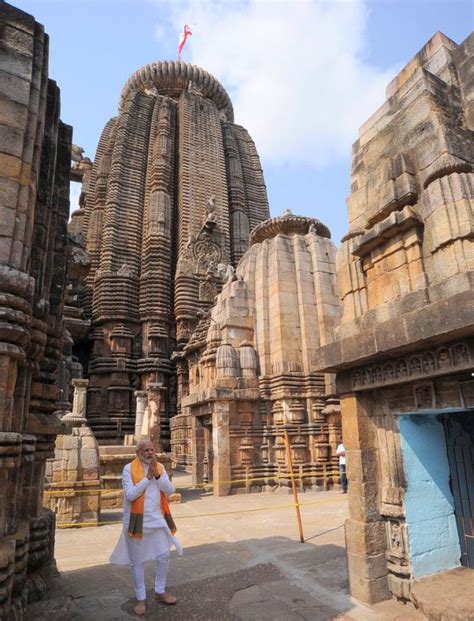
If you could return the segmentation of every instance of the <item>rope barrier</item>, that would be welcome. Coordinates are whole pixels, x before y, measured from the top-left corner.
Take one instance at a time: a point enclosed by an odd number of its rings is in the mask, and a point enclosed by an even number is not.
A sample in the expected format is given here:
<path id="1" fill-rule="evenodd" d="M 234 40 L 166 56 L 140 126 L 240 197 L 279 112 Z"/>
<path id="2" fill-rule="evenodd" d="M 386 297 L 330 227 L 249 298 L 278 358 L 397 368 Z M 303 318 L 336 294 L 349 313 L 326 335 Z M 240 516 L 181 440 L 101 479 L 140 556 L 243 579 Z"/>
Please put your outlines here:
<path id="1" fill-rule="evenodd" d="M 289 474 L 285 475 L 265 475 L 265 476 L 231 480 L 227 481 L 220 481 L 218 485 L 226 485 L 238 483 L 249 483 L 259 481 L 267 482 L 288 479 L 307 479 L 311 478 L 325 481 L 335 478 L 339 478 L 339 473 L 335 471 L 333 474 L 325 475 L 312 474 L 294 475 Z M 122 491 L 121 488 L 111 489 L 88 489 L 76 490 L 69 488 L 58 490 L 45 490 L 42 495 L 49 495 L 61 497 L 65 495 L 69 496 L 73 496 L 77 494 L 86 493 L 97 492 L 101 494 L 114 493 L 112 492 Z M 175 491 L 186 490 L 190 490 L 204 488 L 213 488 L 216 484 L 212 482 L 208 483 L 200 483 L 192 484 L 187 487 L 175 487 Z"/>
<path id="2" fill-rule="evenodd" d="M 246 513 L 253 513 L 257 512 L 278 510 L 288 508 L 294 508 L 295 504 L 278 505 L 273 507 L 265 507 L 250 509 L 246 509 L 235 511 L 215 512 L 213 513 L 197 514 L 185 516 L 174 516 L 174 521 L 178 520 L 219 516 L 236 514 L 240 515 Z M 102 521 L 98 523 L 93 521 L 83 522 L 57 523 L 57 529 L 75 527 L 94 527 L 107 525 L 122 524 L 123 520 L 115 520 L 113 521 Z M 297 507 L 303 507 L 312 506 L 345 501 L 347 498 L 338 498 L 340 497 L 305 503 L 298 503 Z"/>

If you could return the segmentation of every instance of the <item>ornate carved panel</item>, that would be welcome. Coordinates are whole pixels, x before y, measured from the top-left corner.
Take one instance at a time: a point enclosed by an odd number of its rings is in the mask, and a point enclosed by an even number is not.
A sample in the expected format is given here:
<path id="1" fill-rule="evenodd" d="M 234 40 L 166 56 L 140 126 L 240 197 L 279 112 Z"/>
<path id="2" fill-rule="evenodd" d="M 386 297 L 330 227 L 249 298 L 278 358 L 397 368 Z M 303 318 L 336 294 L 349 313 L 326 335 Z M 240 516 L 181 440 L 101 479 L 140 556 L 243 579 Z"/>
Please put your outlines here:
<path id="1" fill-rule="evenodd" d="M 458 342 L 452 345 L 441 347 L 435 350 L 426 351 L 419 354 L 402 357 L 383 364 L 378 364 L 360 368 L 352 373 L 352 390 L 363 390 L 400 383 L 420 378 L 440 375 L 453 371 L 468 369 L 473 365 L 473 356 L 471 347 L 468 343 Z"/>

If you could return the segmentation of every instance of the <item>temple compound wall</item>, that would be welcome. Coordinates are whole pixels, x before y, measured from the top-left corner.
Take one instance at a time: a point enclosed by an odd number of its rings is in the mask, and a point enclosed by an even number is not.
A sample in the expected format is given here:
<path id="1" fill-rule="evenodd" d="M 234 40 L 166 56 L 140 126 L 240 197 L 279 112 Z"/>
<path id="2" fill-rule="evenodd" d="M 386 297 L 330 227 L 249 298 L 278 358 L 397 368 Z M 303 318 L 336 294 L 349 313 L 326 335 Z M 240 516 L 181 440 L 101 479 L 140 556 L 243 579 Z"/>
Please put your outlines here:
<path id="1" fill-rule="evenodd" d="M 62 324 L 63 300 L 66 272 L 66 229 L 69 211 L 69 174 L 72 129 L 60 121 L 60 100 L 58 87 L 48 76 L 48 36 L 34 18 L 2 2 L 0 12 L 0 339 L 0 618 L 5 619 L 22 619 L 27 600 L 34 600 L 44 589 L 43 575 L 53 561 L 55 515 L 42 507 L 42 493 L 46 459 L 54 454 L 54 438 L 63 428 L 54 415 L 60 395 L 56 382 L 61 359 L 63 331 Z"/>
<path id="2" fill-rule="evenodd" d="M 169 420 L 179 411 L 181 394 L 188 381 L 186 367 L 177 372 L 172 352 L 185 346 L 199 321 L 199 313 L 207 311 L 222 286 L 227 265 L 235 266 L 248 246 L 249 231 L 269 216 L 267 196 L 257 151 L 246 129 L 233 123 L 233 106 L 224 88 L 207 71 L 181 62 L 165 61 L 144 66 L 129 78 L 122 92 L 117 116 L 108 122 L 99 141 L 96 157 L 91 169 L 84 172 L 87 183 L 81 208 L 74 215 L 70 232 L 78 241 L 82 235 L 89 262 L 86 275 L 71 283 L 71 317 L 76 316 L 75 327 L 79 329 L 72 350 L 89 380 L 87 418 L 100 446 L 124 444 L 124 436 L 150 434 L 158 450 L 170 450 Z M 84 337 L 82 322 L 91 322 Z M 145 428 L 136 427 L 137 418 L 144 421 Z"/>
<path id="3" fill-rule="evenodd" d="M 294 216 L 289 212 L 280 217 L 266 221 L 255 228 L 250 237 L 250 247 L 240 261 L 236 270 L 228 268 L 226 282 L 212 309 L 203 316 L 191 339 L 176 357 L 178 369 L 185 365 L 189 371 L 189 381 L 181 401 L 181 413 L 171 420 L 171 440 L 174 458 L 178 464 L 191 470 L 195 484 L 212 483 L 215 495 L 272 489 L 290 485 L 289 470 L 284 441 L 284 429 L 290 433 L 292 456 L 300 489 L 327 489 L 338 481 L 338 464 L 335 450 L 340 437 L 340 413 L 330 376 L 312 371 L 313 354 L 331 339 L 340 314 L 335 268 L 335 251 L 328 229 L 316 219 Z"/>
<path id="4" fill-rule="evenodd" d="M 474 258 L 473 167 L 474 161 L 473 36 L 459 45 L 438 32 L 388 86 L 386 103 L 365 123 L 353 148 L 351 193 L 348 200 L 349 230 L 337 253 L 338 284 L 342 301 L 342 317 L 336 340 L 316 353 L 313 368 L 337 373 L 336 387 L 341 400 L 343 434 L 347 457 L 350 517 L 345 525 L 351 593 L 360 600 L 372 603 L 392 596 L 409 600 L 414 582 L 426 576 L 458 566 L 474 567 L 473 529 L 474 381 Z"/>

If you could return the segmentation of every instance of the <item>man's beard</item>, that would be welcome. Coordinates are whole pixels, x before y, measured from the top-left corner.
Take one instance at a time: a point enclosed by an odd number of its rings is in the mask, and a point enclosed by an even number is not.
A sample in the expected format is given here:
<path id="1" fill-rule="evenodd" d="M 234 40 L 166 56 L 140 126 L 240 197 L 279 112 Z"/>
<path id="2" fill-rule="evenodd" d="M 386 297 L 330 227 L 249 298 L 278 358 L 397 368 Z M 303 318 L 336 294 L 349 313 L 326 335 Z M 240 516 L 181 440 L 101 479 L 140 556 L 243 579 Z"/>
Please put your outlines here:
<path id="1" fill-rule="evenodd" d="M 148 465 L 152 462 L 153 458 L 153 456 L 144 456 L 146 457 L 142 457 L 141 460 L 142 462 Z"/>

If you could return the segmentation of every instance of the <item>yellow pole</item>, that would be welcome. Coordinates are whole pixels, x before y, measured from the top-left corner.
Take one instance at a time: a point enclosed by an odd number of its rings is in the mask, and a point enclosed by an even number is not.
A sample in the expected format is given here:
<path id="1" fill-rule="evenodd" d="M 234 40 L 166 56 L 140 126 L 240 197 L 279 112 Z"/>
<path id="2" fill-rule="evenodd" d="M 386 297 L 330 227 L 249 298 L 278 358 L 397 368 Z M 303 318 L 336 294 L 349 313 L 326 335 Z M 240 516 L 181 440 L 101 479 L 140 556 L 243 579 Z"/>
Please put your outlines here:
<path id="1" fill-rule="evenodd" d="M 295 507 L 298 526 L 300 538 L 300 542 L 304 544 L 304 539 L 303 530 L 297 494 L 296 483 L 293 470 L 293 465 L 291 452 L 289 435 L 287 429 L 284 432 L 284 437 L 288 459 L 289 468 L 290 472 L 293 495 L 294 505 Z"/>

